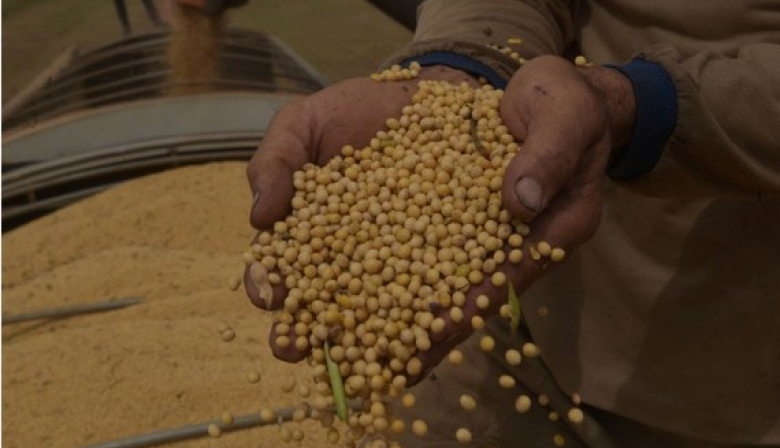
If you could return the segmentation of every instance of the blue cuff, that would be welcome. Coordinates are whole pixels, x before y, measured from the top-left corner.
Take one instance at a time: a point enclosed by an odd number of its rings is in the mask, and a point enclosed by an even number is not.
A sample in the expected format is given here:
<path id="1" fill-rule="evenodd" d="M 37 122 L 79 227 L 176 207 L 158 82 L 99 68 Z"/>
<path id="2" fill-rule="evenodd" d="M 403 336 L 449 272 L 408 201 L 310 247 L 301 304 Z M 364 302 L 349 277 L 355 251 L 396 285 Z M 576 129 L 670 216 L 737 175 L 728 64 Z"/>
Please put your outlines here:
<path id="1" fill-rule="evenodd" d="M 442 51 L 427 53 L 420 56 L 404 60 L 400 65 L 407 66 L 412 62 L 417 62 L 422 66 L 443 65 L 463 70 L 471 74 L 484 77 L 492 86 L 498 89 L 505 89 L 508 81 L 503 78 L 495 71 L 487 65 L 477 60 L 458 53 Z"/>
<path id="2" fill-rule="evenodd" d="M 633 87 L 636 107 L 635 126 L 629 146 L 619 158 L 613 162 L 608 171 L 609 176 L 616 180 L 630 180 L 651 171 L 658 163 L 668 140 L 677 124 L 678 110 L 676 87 L 671 77 L 661 65 L 637 58 L 628 63 L 620 66 L 608 66 L 618 70 L 631 80 Z"/>

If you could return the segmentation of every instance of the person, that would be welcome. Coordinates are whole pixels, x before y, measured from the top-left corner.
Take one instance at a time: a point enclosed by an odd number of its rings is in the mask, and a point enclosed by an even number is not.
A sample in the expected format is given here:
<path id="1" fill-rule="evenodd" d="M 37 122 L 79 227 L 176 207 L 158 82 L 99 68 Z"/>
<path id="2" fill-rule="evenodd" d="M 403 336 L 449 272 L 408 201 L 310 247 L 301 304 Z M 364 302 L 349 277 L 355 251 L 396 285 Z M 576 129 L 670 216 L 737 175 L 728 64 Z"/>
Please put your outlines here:
<path id="1" fill-rule="evenodd" d="M 521 295 L 524 319 L 520 333 L 511 335 L 502 319 L 493 319 L 484 331 L 495 336 L 499 348 L 519 347 L 532 340 L 542 354 L 511 367 L 500 357 L 481 352 L 468 326 L 451 326 L 425 360 L 436 376 L 423 378 L 412 390 L 425 405 L 396 411 L 401 418 L 427 420 L 429 431 L 425 437 L 401 436 L 403 447 L 454 446 L 457 427 L 468 426 L 474 436 L 469 446 L 697 447 L 780 446 L 780 154 L 780 2 L 690 2 L 507 0 L 427 0 L 419 10 L 415 38 L 384 65 L 418 62 L 424 67 L 419 78 L 474 82 L 480 76 L 504 92 L 499 116 L 523 147 L 506 170 L 503 191 L 504 206 L 516 217 L 531 223 L 530 242 L 547 240 L 567 248 L 567 262 L 549 269 L 528 258 L 517 268 L 503 267 Z M 410 101 L 416 80 L 381 83 L 362 77 L 338 83 L 279 111 L 246 171 L 253 195 L 251 225 L 263 230 L 287 215 L 293 191 L 292 173 L 308 162 L 323 164 L 347 144 L 362 146 Z M 461 344 L 470 367 L 436 364 L 454 344 Z M 479 411 L 468 414 L 457 405 L 460 394 L 474 395 Z M 518 383 L 510 394 L 493 380 L 497 373 L 511 374 Z M 519 393 L 529 396 L 534 404 L 523 416 L 512 409 Z M 306 354 L 272 347 L 279 358 L 296 362 Z M 579 402 L 585 421 L 573 424 L 566 411 Z M 580 68 L 570 62 L 580 52 L 594 64 Z M 495 48 L 508 47 L 525 59 L 524 64 Z M 258 306 L 267 307 L 249 290 L 248 294 Z"/>

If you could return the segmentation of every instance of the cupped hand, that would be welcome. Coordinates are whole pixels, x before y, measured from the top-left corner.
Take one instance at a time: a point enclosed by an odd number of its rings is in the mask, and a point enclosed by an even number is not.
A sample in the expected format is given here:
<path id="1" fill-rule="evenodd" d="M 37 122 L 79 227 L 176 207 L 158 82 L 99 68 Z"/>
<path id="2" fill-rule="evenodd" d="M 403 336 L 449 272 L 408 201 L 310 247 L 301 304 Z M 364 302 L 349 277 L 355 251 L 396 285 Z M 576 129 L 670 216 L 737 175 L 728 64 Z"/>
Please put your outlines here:
<path id="1" fill-rule="evenodd" d="M 626 143 L 633 127 L 633 92 L 626 78 L 614 70 L 601 68 L 579 69 L 561 58 L 541 57 L 527 63 L 511 80 L 500 106 L 501 118 L 509 130 L 523 146 L 506 170 L 503 185 L 504 206 L 514 217 L 529 223 L 533 231 L 526 240 L 526 247 L 545 241 L 569 251 L 590 238 L 597 228 L 601 211 L 601 189 L 612 148 Z M 271 123 L 266 138 L 248 167 L 248 177 L 255 197 L 250 220 L 257 229 L 266 229 L 289 214 L 293 194 L 292 173 L 308 163 L 323 164 L 338 154 L 344 145 L 365 146 L 378 130 L 383 129 L 387 118 L 397 116 L 416 90 L 417 81 L 382 83 L 360 78 L 341 83 L 281 110 Z M 453 317 L 446 308 L 432 311 L 445 322 L 444 330 L 430 334 L 432 348 L 416 354 L 423 368 L 421 373 L 410 375 L 410 384 L 418 381 L 453 348 L 473 333 L 472 318 L 477 315 L 485 319 L 496 313 L 507 297 L 506 282 L 495 285 L 488 279 L 468 290 L 462 316 Z M 516 266 L 505 262 L 500 269 L 520 294 L 542 275 L 548 264 L 548 258 L 533 259 L 527 250 L 524 260 Z M 441 67 L 424 70 L 422 78 L 445 79 L 454 83 L 474 81 L 462 72 Z M 269 304 L 261 300 L 251 281 L 247 281 L 247 294 L 261 308 L 278 309 L 287 293 L 278 286 Z M 297 361 L 308 355 L 291 347 L 281 349 L 274 344 L 276 335 L 272 332 L 270 339 L 274 354 L 282 360 Z M 480 294 L 491 298 L 489 308 L 478 308 L 476 299 Z"/>
<path id="2" fill-rule="evenodd" d="M 522 146 L 507 168 L 503 182 L 503 206 L 517 219 L 527 222 L 532 230 L 525 244 L 534 248 L 541 240 L 569 252 L 592 237 L 598 226 L 601 214 L 601 192 L 610 155 L 629 141 L 633 127 L 634 117 L 633 89 L 628 79 L 614 69 L 596 67 L 578 68 L 561 57 L 539 57 L 525 64 L 511 79 L 500 104 L 500 115 L 504 124 Z M 496 287 L 488 279 L 470 288 L 462 320 L 455 323 L 445 310 L 442 315 L 446 322 L 445 330 L 432 336 L 433 348 L 418 355 L 426 372 L 435 365 L 453 348 L 472 334 L 471 320 L 476 314 L 487 319 L 508 299 L 507 285 Z M 543 275 L 550 262 L 548 257 L 533 259 L 526 250 L 524 260 L 516 265 L 504 263 L 501 270 L 519 295 Z M 476 307 L 475 298 L 483 294 L 491 298 L 491 307 L 484 310 Z"/>
<path id="3" fill-rule="evenodd" d="M 275 222 L 284 220 L 291 211 L 291 201 L 294 194 L 293 173 L 308 163 L 323 165 L 340 153 L 343 146 L 350 145 L 359 148 L 367 145 L 379 130 L 385 129 L 386 119 L 400 116 L 402 108 L 410 103 L 420 79 L 436 79 L 458 84 L 465 81 L 475 87 L 479 83 L 462 71 L 440 66 L 422 68 L 419 78 L 405 81 L 378 82 L 366 77 L 351 79 L 334 85 L 281 109 L 274 117 L 258 150 L 247 165 L 247 177 L 254 197 L 249 220 L 258 231 L 271 228 Z M 275 287 L 271 304 L 263 300 L 251 280 L 251 266 L 245 272 L 245 284 L 247 295 L 256 306 L 265 309 L 280 309 L 287 292 L 281 286 Z M 271 333 L 270 339 L 273 352 L 278 358 L 292 362 L 302 360 L 307 354 L 290 347 L 282 350 L 274 344 L 275 334 Z"/>

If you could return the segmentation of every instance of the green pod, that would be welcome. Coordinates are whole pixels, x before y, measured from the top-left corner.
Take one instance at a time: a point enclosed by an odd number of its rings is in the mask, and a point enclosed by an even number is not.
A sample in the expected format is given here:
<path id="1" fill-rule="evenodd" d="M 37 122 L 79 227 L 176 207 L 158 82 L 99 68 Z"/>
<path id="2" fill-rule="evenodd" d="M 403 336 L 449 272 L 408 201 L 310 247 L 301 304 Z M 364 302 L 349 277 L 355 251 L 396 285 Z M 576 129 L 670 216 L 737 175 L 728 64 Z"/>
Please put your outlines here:
<path id="1" fill-rule="evenodd" d="M 342 422 L 347 422 L 347 407 L 345 391 L 343 382 L 338 365 L 331 359 L 329 352 L 329 345 L 328 341 L 325 341 L 324 348 L 326 360 L 326 364 L 334 397 L 336 411 L 337 415 Z"/>
<path id="2" fill-rule="evenodd" d="M 519 327 L 520 317 L 521 313 L 519 301 L 515 291 L 512 283 L 508 281 L 509 285 L 508 298 L 508 303 L 510 306 L 510 326 L 512 334 L 516 333 Z"/>

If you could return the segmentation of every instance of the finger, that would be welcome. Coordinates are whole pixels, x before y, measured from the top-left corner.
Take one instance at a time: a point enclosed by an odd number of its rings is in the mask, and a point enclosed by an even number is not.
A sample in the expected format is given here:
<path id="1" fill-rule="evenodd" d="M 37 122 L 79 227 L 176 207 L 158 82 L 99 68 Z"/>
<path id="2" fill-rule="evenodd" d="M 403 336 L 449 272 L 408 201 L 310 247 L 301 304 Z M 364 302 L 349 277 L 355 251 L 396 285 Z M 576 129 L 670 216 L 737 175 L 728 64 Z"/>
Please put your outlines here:
<path id="1" fill-rule="evenodd" d="M 453 339 L 465 339 L 474 329 L 472 323 L 474 316 L 486 317 L 493 313 L 491 310 L 477 308 L 475 297 L 478 295 L 485 294 L 489 297 L 496 297 L 500 288 L 491 287 L 489 280 L 471 286 L 468 292 L 468 296 L 462 306 L 439 307 L 434 313 L 435 319 L 438 323 L 432 326 L 429 336 L 434 347 Z"/>
<path id="2" fill-rule="evenodd" d="M 277 310 L 282 308 L 288 293 L 287 289 L 283 283 L 272 285 L 268 277 L 270 273 L 260 261 L 255 261 L 246 266 L 244 273 L 244 283 L 246 295 L 255 306 L 265 310 Z"/>
<path id="3" fill-rule="evenodd" d="M 255 260 L 245 266 L 243 285 L 247 296 L 254 305 L 262 309 L 269 310 L 281 309 L 289 291 L 283 281 L 273 285 L 270 280 L 269 274 L 274 273 L 280 274 L 276 269 L 269 272 L 265 265 L 262 264 L 262 250 L 258 244 L 261 232 L 258 232 L 250 242 L 251 252 Z"/>
<path id="4" fill-rule="evenodd" d="M 601 205 L 600 194 L 601 182 L 595 181 L 580 188 L 564 191 L 551 202 L 546 211 L 533 222 L 531 233 L 525 240 L 522 261 L 518 264 L 505 264 L 501 269 L 506 275 L 507 280 L 511 281 L 518 296 L 522 294 L 550 269 L 554 269 L 556 262 L 563 261 L 576 248 L 592 237 L 599 225 L 601 214 Z M 542 251 L 540 243 L 546 243 L 545 247 L 559 252 L 560 260 L 554 258 L 552 252 L 546 254 Z M 498 306 L 508 302 L 499 300 Z M 505 292 L 497 297 L 508 297 Z"/>
<path id="5" fill-rule="evenodd" d="M 559 191 L 564 188 L 574 173 L 582 150 L 577 147 L 583 144 L 569 137 L 566 130 L 560 128 L 551 120 L 544 119 L 533 124 L 529 129 L 528 136 L 521 148 L 506 168 L 502 191 L 504 206 L 513 216 L 529 223 L 544 210 Z"/>
<path id="6" fill-rule="evenodd" d="M 277 329 L 278 320 L 272 324 L 269 334 L 269 344 L 273 354 L 276 358 L 286 362 L 296 363 L 306 358 L 311 351 L 309 347 L 303 350 L 298 348 L 295 342 L 297 337 L 292 327 L 284 334 L 278 334 Z"/>
<path id="7" fill-rule="evenodd" d="M 602 206 L 601 198 L 604 176 L 597 173 L 603 168 L 598 164 L 592 164 L 590 169 L 581 173 L 577 178 L 580 184 L 567 188 L 555 197 L 548 207 L 544 214 L 539 216 L 531 226 L 531 233 L 527 239 L 527 245 L 534 246 L 543 241 L 554 247 L 558 247 L 568 250 L 574 249 L 591 238 L 597 229 L 600 222 Z"/>
<path id="8" fill-rule="evenodd" d="M 255 228 L 262 229 L 270 228 L 274 223 L 283 219 L 289 214 L 291 201 L 294 194 L 293 173 L 311 161 L 314 149 L 310 137 L 310 124 L 309 115 L 302 103 L 295 103 L 280 110 L 271 122 L 266 136 L 247 166 L 247 176 L 253 195 L 253 202 L 249 220 Z"/>
<path id="9" fill-rule="evenodd" d="M 472 320 L 474 316 L 488 317 L 497 312 L 500 307 L 508 302 L 508 282 L 512 282 L 516 292 L 520 294 L 529 288 L 550 266 L 550 254 L 542 255 L 537 248 L 540 242 L 546 242 L 552 247 L 564 249 L 564 253 L 579 245 L 591 237 L 597 228 L 600 218 L 600 182 L 594 181 L 579 188 L 559 194 L 552 202 L 545 213 L 534 222 L 532 231 L 525 243 L 526 254 L 519 264 L 504 263 L 499 270 L 501 274 L 495 275 L 486 275 L 482 281 L 470 287 L 466 303 L 454 315 L 451 308 L 436 310 L 436 318 L 444 322 L 443 326 L 439 325 L 430 334 L 433 349 L 418 355 L 426 367 L 431 363 L 437 363 L 454 346 L 453 342 L 465 340 L 474 330 Z M 476 298 L 481 295 L 488 297 L 489 303 L 486 307 L 478 307 Z M 505 247 L 505 252 L 509 251 L 510 247 Z"/>
<path id="10" fill-rule="evenodd" d="M 497 286 L 492 283 L 488 275 L 482 282 L 472 285 L 468 292 L 468 296 L 462 306 L 436 307 L 432 311 L 438 324 L 434 324 L 428 333 L 431 341 L 431 348 L 417 353 L 416 357 L 422 365 L 422 373 L 409 376 L 409 381 L 413 384 L 426 376 L 434 368 L 438 365 L 451 350 L 464 341 L 476 330 L 483 326 L 475 327 L 473 319 L 477 316 L 484 325 L 484 319 L 495 313 L 503 302 L 496 303 L 495 298 L 506 297 L 507 289 L 506 283 Z M 492 305 L 484 308 L 479 307 L 475 298 L 480 295 L 494 298 Z"/>
<path id="11" fill-rule="evenodd" d="M 524 142 L 521 148 L 506 169 L 503 185 L 503 195 L 504 205 L 515 217 L 527 222 L 531 221 L 545 209 L 558 192 L 570 183 L 588 148 L 593 146 L 603 135 L 605 118 L 603 107 L 582 80 L 571 73 L 571 67 L 565 64 L 543 63 L 545 69 L 533 71 L 526 75 L 521 71 L 512 79 L 500 104 L 501 115 L 511 133 Z"/>
<path id="12" fill-rule="evenodd" d="M 537 230 L 534 234 L 530 244 L 534 245 L 543 241 L 548 243 L 551 247 L 557 247 L 567 250 L 572 250 L 591 238 L 599 225 L 601 214 L 601 205 L 588 195 L 584 195 L 576 193 L 567 193 L 558 197 L 554 205 L 544 217 L 539 219 L 535 226 Z"/>
<path id="13" fill-rule="evenodd" d="M 464 341 L 471 335 L 472 331 L 463 331 L 461 332 L 451 332 L 447 338 L 432 346 L 430 350 L 418 352 L 414 358 L 416 361 L 410 361 L 407 365 L 407 386 L 415 385 L 428 376 L 433 370 L 444 358 L 449 352 Z M 415 369 L 409 370 L 409 365 L 418 365 L 422 367 L 419 371 Z"/>

